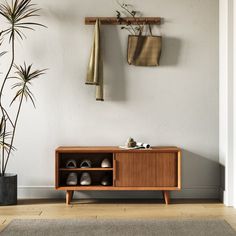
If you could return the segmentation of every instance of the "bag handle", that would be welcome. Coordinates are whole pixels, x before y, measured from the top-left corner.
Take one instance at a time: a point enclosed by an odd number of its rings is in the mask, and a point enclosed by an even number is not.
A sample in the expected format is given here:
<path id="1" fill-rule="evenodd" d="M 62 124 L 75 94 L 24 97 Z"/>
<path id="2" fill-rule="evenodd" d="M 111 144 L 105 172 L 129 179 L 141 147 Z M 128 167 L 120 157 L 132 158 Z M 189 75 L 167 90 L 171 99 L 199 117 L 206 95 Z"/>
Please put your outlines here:
<path id="1" fill-rule="evenodd" d="M 140 30 L 138 36 L 142 36 L 144 28 L 144 25 L 142 25 L 141 27 L 140 25 Z"/>
<path id="2" fill-rule="evenodd" d="M 141 30 L 139 31 L 139 35 L 137 36 L 142 36 L 144 27 L 148 25 L 150 35 L 153 36 L 152 31 L 151 25 L 149 24 L 147 24 L 147 22 L 143 24 Z"/>

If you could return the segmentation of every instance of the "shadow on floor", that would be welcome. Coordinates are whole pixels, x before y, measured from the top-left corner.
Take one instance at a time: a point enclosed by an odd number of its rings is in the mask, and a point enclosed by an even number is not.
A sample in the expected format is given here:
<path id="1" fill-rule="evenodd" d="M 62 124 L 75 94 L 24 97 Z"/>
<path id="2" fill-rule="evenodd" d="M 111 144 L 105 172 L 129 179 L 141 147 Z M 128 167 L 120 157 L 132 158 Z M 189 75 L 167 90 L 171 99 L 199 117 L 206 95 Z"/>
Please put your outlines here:
<path id="1" fill-rule="evenodd" d="M 160 199 L 80 199 L 76 199 L 72 201 L 72 205 L 81 204 L 164 204 L 164 200 Z M 65 199 L 20 199 L 22 200 L 18 200 L 18 205 L 28 205 L 57 204 L 61 204 L 65 203 Z M 203 203 L 211 204 L 222 203 L 218 200 L 210 199 L 172 199 L 170 204 L 205 204 Z"/>

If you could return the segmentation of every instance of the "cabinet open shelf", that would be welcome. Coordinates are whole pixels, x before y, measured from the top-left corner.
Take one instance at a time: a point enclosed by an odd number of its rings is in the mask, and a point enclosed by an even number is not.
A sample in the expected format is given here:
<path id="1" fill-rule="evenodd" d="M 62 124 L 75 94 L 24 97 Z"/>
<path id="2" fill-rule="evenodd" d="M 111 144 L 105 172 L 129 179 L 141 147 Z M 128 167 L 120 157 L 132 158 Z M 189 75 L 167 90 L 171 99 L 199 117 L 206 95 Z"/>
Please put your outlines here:
<path id="1" fill-rule="evenodd" d="M 57 190 L 70 191 L 78 191 L 93 190 L 105 191 L 116 190 L 112 187 L 114 186 L 105 186 L 97 185 L 99 186 L 93 185 L 91 186 L 66 186 L 58 187 Z"/>
<path id="2" fill-rule="evenodd" d="M 58 170 L 63 171 L 113 171 L 113 168 L 61 168 Z"/>
<path id="3" fill-rule="evenodd" d="M 114 191 L 118 190 L 123 191 L 134 191 L 132 190 L 139 191 L 178 191 L 181 189 L 177 187 L 139 187 L 122 187 L 108 186 L 96 185 L 92 185 L 90 186 L 63 186 L 56 188 L 57 190 L 72 191 L 80 191 L 89 190 L 93 190 L 98 191 L 96 190 L 103 191 Z"/>

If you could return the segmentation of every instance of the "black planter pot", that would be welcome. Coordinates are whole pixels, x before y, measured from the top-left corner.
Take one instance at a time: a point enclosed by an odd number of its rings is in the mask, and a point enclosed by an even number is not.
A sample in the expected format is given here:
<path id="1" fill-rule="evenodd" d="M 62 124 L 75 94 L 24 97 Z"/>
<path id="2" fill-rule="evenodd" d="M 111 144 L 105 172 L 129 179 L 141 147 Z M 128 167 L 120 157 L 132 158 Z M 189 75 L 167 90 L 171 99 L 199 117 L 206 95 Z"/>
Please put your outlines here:
<path id="1" fill-rule="evenodd" d="M 17 203 L 17 175 L 15 174 L 5 174 L 5 176 L 0 176 L 0 205 L 16 205 Z"/>

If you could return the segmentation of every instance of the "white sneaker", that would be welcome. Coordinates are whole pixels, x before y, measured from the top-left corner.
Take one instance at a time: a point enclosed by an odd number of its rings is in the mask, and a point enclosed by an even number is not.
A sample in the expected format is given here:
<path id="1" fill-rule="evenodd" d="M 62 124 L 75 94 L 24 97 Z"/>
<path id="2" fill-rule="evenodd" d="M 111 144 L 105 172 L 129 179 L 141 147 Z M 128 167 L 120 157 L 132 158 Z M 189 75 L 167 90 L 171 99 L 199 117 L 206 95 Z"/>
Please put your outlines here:
<path id="1" fill-rule="evenodd" d="M 83 160 L 80 165 L 80 168 L 91 168 L 92 166 L 91 161 L 89 160 Z"/>
<path id="2" fill-rule="evenodd" d="M 85 186 L 91 185 L 92 182 L 90 174 L 87 172 L 83 172 L 85 173 L 82 173 L 80 180 L 80 185 Z"/>
<path id="3" fill-rule="evenodd" d="M 106 158 L 102 161 L 101 166 L 103 168 L 111 168 L 111 163 L 109 159 L 107 158 Z"/>
<path id="4" fill-rule="evenodd" d="M 73 172 L 71 174 L 70 172 L 67 178 L 66 184 L 69 185 L 77 185 L 78 181 L 77 174 Z"/>
<path id="5" fill-rule="evenodd" d="M 72 160 L 68 160 L 66 163 L 66 168 L 76 168 L 77 167 L 76 162 L 75 160 L 71 159 Z"/>

